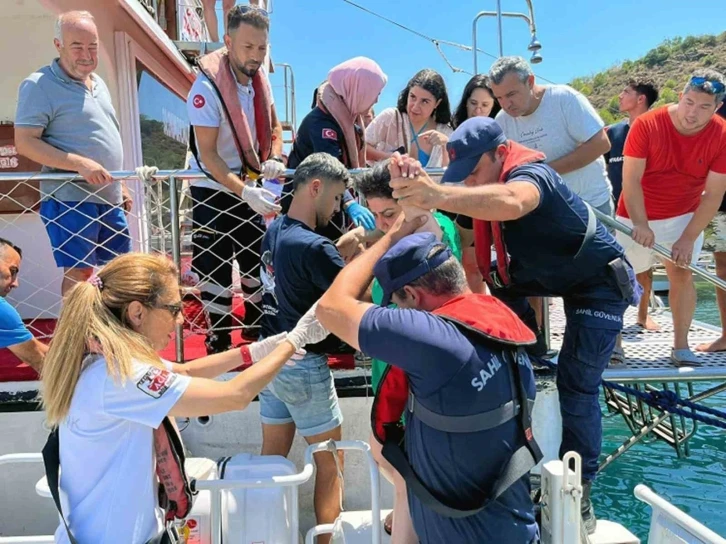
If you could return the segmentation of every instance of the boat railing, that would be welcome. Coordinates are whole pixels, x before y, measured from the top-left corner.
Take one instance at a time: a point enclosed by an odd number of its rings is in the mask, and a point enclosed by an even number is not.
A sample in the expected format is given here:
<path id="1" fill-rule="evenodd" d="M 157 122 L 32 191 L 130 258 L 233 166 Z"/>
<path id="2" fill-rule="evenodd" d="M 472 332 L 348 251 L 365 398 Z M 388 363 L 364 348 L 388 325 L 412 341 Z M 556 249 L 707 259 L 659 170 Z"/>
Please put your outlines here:
<path id="1" fill-rule="evenodd" d="M 58 317 L 61 303 L 60 292 L 61 272 L 56 271 L 49 242 L 42 223 L 38 219 L 38 211 L 42 197 L 38 189 L 38 181 L 59 181 L 70 184 L 81 179 L 76 173 L 0 173 L 0 236 L 12 241 L 24 249 L 21 286 L 9 296 L 37 336 L 47 335 L 49 327 L 39 326 L 42 320 L 52 320 Z M 189 189 L 191 181 L 207 179 L 203 172 L 192 170 L 161 170 L 148 182 L 140 181 L 134 171 L 112 172 L 114 180 L 125 182 L 136 202 L 127 215 L 132 246 L 137 251 L 166 255 L 178 266 L 186 295 L 197 296 L 199 286 L 205 283 L 215 283 L 213 278 L 196 274 L 192 264 L 195 245 L 192 235 L 192 212 L 195 205 L 211 207 L 220 214 L 228 214 L 230 210 L 214 209 L 209 202 L 193 202 Z M 210 329 L 219 330 L 219 324 L 209 322 L 209 313 L 205 312 L 201 299 L 197 297 L 196 311 L 186 316 L 186 322 L 177 330 L 175 356 L 178 361 L 184 361 L 184 335 L 201 334 Z M 237 266 L 234 270 L 231 285 L 218 286 L 222 293 L 240 293 L 240 281 L 252 282 L 260 290 L 259 277 L 242 277 Z M 726 291 L 726 282 L 697 265 L 689 264 L 688 268 L 700 278 Z M 610 227 L 630 236 L 630 227 L 593 209 L 599 220 Z M 550 330 L 548 304 L 543 304 L 543 327 L 548 343 Z M 233 314 L 232 325 L 224 325 L 233 330 L 243 328 L 233 306 L 226 315 Z M 255 223 L 259 236 L 255 243 L 263 237 L 265 229 L 261 216 L 249 220 Z M 670 250 L 656 243 L 653 250 L 665 259 L 671 259 Z M 196 247 L 198 254 L 210 253 L 210 258 L 215 258 L 213 249 Z M 442 176 L 444 169 L 426 169 L 434 177 Z M 286 183 L 281 191 L 284 198 L 291 190 L 292 183 Z M 288 169 L 283 176 L 289 181 L 294 175 L 294 170 Z M 257 259 L 261 257 L 251 248 L 241 246 L 240 251 L 251 251 Z M 367 169 L 349 170 L 353 176 Z M 88 217 L 89 224 L 99 220 Z M 222 238 L 230 233 L 216 233 Z M 342 232 L 346 225 L 337 225 Z"/>
<path id="2" fill-rule="evenodd" d="M 194 206 L 203 205 L 221 214 L 230 214 L 229 210 L 215 208 L 210 201 L 196 202 L 191 198 L 190 183 L 207 178 L 202 172 L 193 170 L 167 170 L 158 172 L 149 182 L 140 181 L 135 171 L 112 172 L 115 181 L 124 181 L 135 201 L 127 216 L 133 251 L 167 256 L 177 265 L 185 295 L 190 299 L 189 308 L 185 308 L 185 323 L 178 326 L 175 342 L 175 360 L 185 361 L 185 337 L 206 334 L 209 329 L 237 331 L 255 323 L 242 323 L 238 307 L 234 305 L 224 313 L 225 318 L 213 323 L 201 300 L 200 287 L 211 284 L 226 298 L 241 293 L 241 282 L 245 281 L 261 294 L 260 278 L 247 276 L 234 262 L 230 284 L 221 286 L 211 275 L 200 275 L 192 265 L 192 257 L 217 259 L 214 248 L 201 248 L 194 242 L 192 216 Z M 58 181 L 70 184 L 82 180 L 76 173 L 0 173 L 0 237 L 10 240 L 24 250 L 20 276 L 20 286 L 7 297 L 21 314 L 36 337 L 49 338 L 60 311 L 62 270 L 56 267 L 51 247 L 39 211 L 42 198 L 38 186 L 40 181 Z M 265 231 L 264 217 L 256 216 L 249 219 L 259 236 L 237 251 L 246 252 L 259 262 L 261 257 L 251 246 L 261 240 Z M 89 227 L 109 228 L 105 224 L 93 225 L 100 221 L 81 212 L 79 216 L 87 219 Z M 292 183 L 286 183 L 281 190 L 284 198 L 292 188 Z M 430 169 L 429 173 L 435 177 L 443 174 L 443 169 Z M 294 175 L 294 170 L 287 170 L 284 176 L 289 182 Z M 231 233 L 221 232 L 218 238 L 232 238 Z M 350 170 L 354 176 L 366 169 Z M 253 303 L 260 309 L 259 297 Z M 343 232 L 346 225 L 335 225 Z M 86 266 L 95 265 L 90 259 Z M 77 233 L 86 238 L 84 231 Z M 238 245 L 237 239 L 229 241 Z M 51 225 L 57 219 L 49 219 Z"/>
<path id="3" fill-rule="evenodd" d="M 652 507 L 652 513 L 649 533 L 648 544 L 664 544 L 670 542 L 696 542 L 706 544 L 726 544 L 726 540 L 655 493 L 645 485 L 639 483 L 633 491 L 636 498 Z"/>
<path id="4" fill-rule="evenodd" d="M 726 290 L 726 282 L 697 264 L 689 263 L 687 267 L 699 278 L 704 280 L 710 283 L 719 289 Z M 603 224 L 628 236 L 632 235 L 632 229 L 628 226 L 614 218 L 603 213 L 598 210 L 591 207 L 595 215 Z M 543 305 L 543 320 L 542 327 L 549 348 L 550 345 L 550 334 L 549 305 L 546 301 Z M 672 261 L 671 251 L 658 243 L 655 243 L 652 250 L 666 260 Z"/>
<path id="5" fill-rule="evenodd" d="M 281 122 L 283 133 L 289 133 L 290 137 L 284 137 L 284 143 L 288 144 L 293 143 L 296 137 L 297 118 L 296 113 L 296 102 L 295 79 L 292 66 L 286 63 L 276 63 L 275 67 L 281 67 L 283 71 L 283 80 L 285 115 Z"/>

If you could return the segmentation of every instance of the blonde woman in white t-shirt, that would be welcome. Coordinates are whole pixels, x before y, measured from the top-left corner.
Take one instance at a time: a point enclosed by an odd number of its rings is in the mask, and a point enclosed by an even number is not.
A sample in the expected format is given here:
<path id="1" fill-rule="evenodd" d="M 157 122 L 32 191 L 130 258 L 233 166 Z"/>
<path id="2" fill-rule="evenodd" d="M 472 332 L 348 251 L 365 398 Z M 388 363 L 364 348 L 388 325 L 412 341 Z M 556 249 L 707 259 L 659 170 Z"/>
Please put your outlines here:
<path id="1" fill-rule="evenodd" d="M 397 107 L 385 109 L 376 116 L 367 127 L 365 135 L 367 147 L 366 152 L 367 161 L 371 164 L 389 158 L 395 150 L 416 157 L 424 167 L 440 167 L 448 165 L 448 157 L 445 147 L 452 130 L 450 125 L 451 117 L 450 105 L 444 80 L 441 75 L 431 69 L 425 69 L 418 72 L 408 83 L 399 95 Z"/>
<path id="2" fill-rule="evenodd" d="M 163 530 L 163 514 L 158 504 L 152 431 L 167 417 L 192 417 L 244 409 L 298 349 L 308 343 L 321 341 L 327 334 L 309 311 L 292 332 L 182 365 L 162 361 L 157 353 L 170 342 L 176 324 L 183 320 L 177 268 L 165 257 L 133 253 L 114 258 L 89 282 L 78 283 L 67 296 L 42 373 L 44 406 L 49 424 L 59 429 L 61 508 L 76 541 L 110 544 L 143 544 Z M 256 363 L 230 381 L 218 382 L 211 379 L 246 363 Z M 63 523 L 56 532 L 56 542 L 64 543 L 70 541 Z"/>

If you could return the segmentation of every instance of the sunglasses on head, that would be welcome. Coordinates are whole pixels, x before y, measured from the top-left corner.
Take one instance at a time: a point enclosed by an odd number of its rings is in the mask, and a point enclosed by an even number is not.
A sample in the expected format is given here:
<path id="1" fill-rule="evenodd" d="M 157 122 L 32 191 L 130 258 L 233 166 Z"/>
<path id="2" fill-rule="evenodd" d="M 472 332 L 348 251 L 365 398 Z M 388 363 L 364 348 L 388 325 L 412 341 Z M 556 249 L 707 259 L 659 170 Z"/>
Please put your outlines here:
<path id="1" fill-rule="evenodd" d="M 235 14 L 241 15 L 249 12 L 254 11 L 258 12 L 266 17 L 269 17 L 269 13 L 264 9 L 259 7 L 248 5 L 244 5 L 242 6 L 238 5 L 233 9 Z M 232 11 L 229 12 L 232 13 Z"/>
<path id="2" fill-rule="evenodd" d="M 692 77 L 689 84 L 701 87 L 701 90 L 710 94 L 718 94 L 723 93 L 726 88 L 722 82 L 710 80 L 705 77 Z"/>

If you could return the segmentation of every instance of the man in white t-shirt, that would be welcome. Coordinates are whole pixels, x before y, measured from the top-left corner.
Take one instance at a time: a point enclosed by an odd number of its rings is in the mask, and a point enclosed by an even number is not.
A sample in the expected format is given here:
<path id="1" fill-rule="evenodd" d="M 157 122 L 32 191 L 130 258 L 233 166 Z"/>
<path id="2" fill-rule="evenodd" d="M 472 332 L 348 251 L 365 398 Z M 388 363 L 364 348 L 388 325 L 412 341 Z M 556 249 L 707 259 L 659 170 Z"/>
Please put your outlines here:
<path id="1" fill-rule="evenodd" d="M 535 83 L 535 77 L 529 65 L 523 58 L 510 56 L 498 59 L 492 66 L 489 72 L 492 91 L 502 108 L 496 118 L 507 138 L 530 148 L 543 152 L 547 156 L 548 165 L 556 171 L 571 190 L 590 205 L 608 215 L 613 216 L 612 192 L 603 156 L 611 147 L 601 119 L 587 99 L 580 93 L 566 85 L 543 86 Z"/>
<path id="2" fill-rule="evenodd" d="M 286 170 L 282 159 L 282 128 L 275 111 L 271 88 L 263 64 L 267 52 L 269 20 L 265 12 L 257 8 L 237 5 L 227 15 L 227 33 L 224 38 L 226 49 L 203 57 L 199 62 L 202 71 L 193 85 L 187 98 L 187 112 L 193 131 L 190 135 L 190 146 L 195 157 L 190 163 L 191 169 L 201 169 L 209 178 L 191 182 L 191 194 L 193 202 L 193 249 L 192 270 L 200 277 L 199 288 L 209 322 L 206 345 L 208 354 L 224 351 L 232 344 L 231 338 L 233 297 L 233 260 L 238 262 L 242 289 L 245 296 L 244 335 L 254 340 L 258 337 L 261 294 L 259 282 L 260 244 L 265 231 L 264 216 L 273 214 L 281 208 L 274 203 L 275 195 L 261 187 L 255 180 L 258 169 L 264 179 L 275 179 Z"/>

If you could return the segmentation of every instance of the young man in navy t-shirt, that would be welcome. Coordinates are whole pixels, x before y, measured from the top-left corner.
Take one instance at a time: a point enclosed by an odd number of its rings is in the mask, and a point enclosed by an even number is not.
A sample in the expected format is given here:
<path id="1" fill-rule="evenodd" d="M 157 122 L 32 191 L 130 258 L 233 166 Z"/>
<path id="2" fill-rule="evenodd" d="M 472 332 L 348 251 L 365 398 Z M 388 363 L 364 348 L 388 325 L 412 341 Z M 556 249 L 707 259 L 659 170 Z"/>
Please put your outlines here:
<path id="1" fill-rule="evenodd" d="M 609 177 L 613 190 L 613 196 L 616 207 L 622 190 L 623 153 L 627 136 L 632 125 L 637 118 L 648 111 L 653 104 L 658 100 L 659 92 L 652 82 L 644 80 L 630 80 L 619 96 L 619 112 L 628 114 L 628 119 L 606 127 L 606 131 L 612 147 L 605 155 Z M 647 330 L 656 330 L 660 328 L 648 313 L 652 283 L 652 269 L 638 275 L 638 280 L 643 288 L 644 292 L 639 305 L 637 323 Z M 624 355 L 621 347 L 617 347 L 613 355 L 613 362 L 618 363 L 624 362 Z"/>
<path id="2" fill-rule="evenodd" d="M 297 166 L 293 182 L 293 197 L 289 210 L 270 224 L 262 242 L 261 269 L 260 275 L 263 288 L 261 329 L 263 339 L 292 329 L 298 321 L 326 291 L 345 264 L 331 240 L 316 233 L 316 229 L 327 225 L 334 213 L 340 210 L 342 197 L 349 180 L 348 171 L 337 159 L 327 153 L 314 153 Z M 341 342 L 334 337 L 329 337 L 322 342 L 306 347 L 306 354 L 291 361 L 259 395 L 263 435 L 262 454 L 288 456 L 296 430 L 310 443 L 341 439 L 342 416 L 326 354 Z M 340 495 L 336 467 L 332 456 L 316 455 L 317 464 L 315 508 L 318 524 L 331 523 L 339 516 Z"/>

